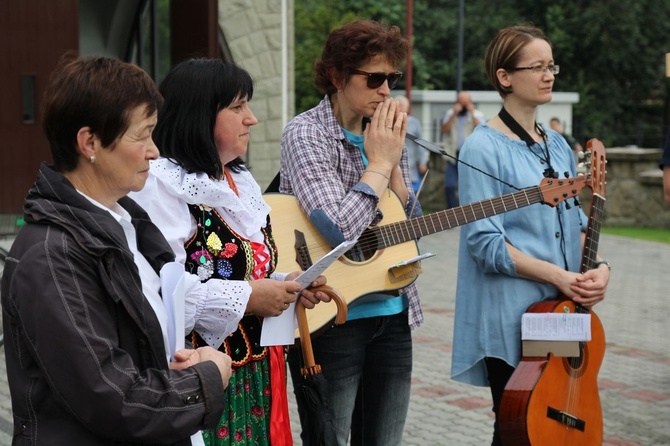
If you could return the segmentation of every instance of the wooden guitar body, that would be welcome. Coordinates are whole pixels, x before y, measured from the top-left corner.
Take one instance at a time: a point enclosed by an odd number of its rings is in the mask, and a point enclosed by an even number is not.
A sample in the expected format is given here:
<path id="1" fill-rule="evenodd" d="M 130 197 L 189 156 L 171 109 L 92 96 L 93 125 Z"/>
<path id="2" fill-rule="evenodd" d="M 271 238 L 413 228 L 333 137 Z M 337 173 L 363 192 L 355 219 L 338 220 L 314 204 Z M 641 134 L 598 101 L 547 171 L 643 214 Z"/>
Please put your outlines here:
<path id="1" fill-rule="evenodd" d="M 574 445 L 587 446 L 602 445 L 603 433 L 602 411 L 597 384 L 597 376 L 605 353 L 605 335 L 601 322 L 595 313 L 591 311 L 591 341 L 580 343 L 580 357 L 571 358 L 557 357 L 549 353 L 548 357 L 526 357 L 521 361 L 505 389 L 499 413 L 499 427 L 502 444 L 506 446 L 570 446 Z M 569 300 L 552 300 L 538 303 L 529 308 L 528 312 L 545 313 L 552 312 L 561 313 L 577 311 L 575 304 Z"/>
<path id="2" fill-rule="evenodd" d="M 539 186 L 522 189 L 516 192 L 437 212 L 408 220 L 403 205 L 396 194 L 389 189 L 380 199 L 378 207 L 384 217 L 379 225 L 369 227 L 359 236 L 356 245 L 329 267 L 325 273 L 329 285 L 340 291 L 348 305 L 364 295 L 374 293 L 395 294 L 415 281 L 417 277 L 416 271 L 412 274 L 404 269 L 392 268 L 400 262 L 408 261 L 419 254 L 417 240 L 421 237 L 530 205 L 542 203 L 553 207 L 569 198 L 578 196 L 586 184 L 586 179 L 581 177 L 562 179 L 545 178 Z M 279 256 L 277 271 L 288 272 L 304 270 L 333 249 L 314 227 L 304 213 L 293 195 L 269 193 L 263 197 L 271 207 L 272 230 Z M 307 312 L 308 324 L 312 333 L 329 328 L 337 313 L 334 305 L 319 305 Z"/>
<path id="3" fill-rule="evenodd" d="M 545 357 L 523 357 L 506 386 L 502 398 L 498 415 L 498 427 L 502 444 L 506 446 L 530 445 L 537 446 L 601 446 L 603 437 L 602 409 L 598 392 L 597 377 L 605 353 L 605 337 L 602 324 L 595 313 L 562 296 L 555 300 L 543 301 L 532 305 L 527 309 L 527 313 L 589 313 L 591 317 L 591 341 L 579 343 L 579 357 L 557 357 L 550 353 Z M 605 174 L 606 170 L 605 149 L 600 141 L 593 139 L 587 142 L 587 150 L 590 154 L 591 169 L 588 182 L 593 194 L 591 207 L 582 254 L 580 272 L 584 273 L 597 267 L 597 257 L 600 229 L 604 213 Z"/>
<path id="4" fill-rule="evenodd" d="M 362 295 L 372 293 L 383 293 L 392 294 L 414 282 L 416 277 L 392 281 L 388 271 L 391 266 L 418 255 L 418 245 L 414 239 L 400 244 L 369 251 L 370 257 L 361 261 L 348 259 L 345 255 L 329 266 L 325 274 L 330 285 L 339 291 L 348 305 Z M 309 256 L 315 261 L 327 254 L 332 248 L 314 228 L 299 206 L 294 196 L 282 194 L 266 194 L 264 197 L 271 207 L 271 219 L 279 256 L 277 271 L 285 272 L 298 271 L 302 269 L 294 246 L 295 242 L 294 231 L 299 231 L 304 235 L 306 246 L 309 250 Z M 319 305 L 306 313 L 311 332 L 318 331 L 322 327 L 329 327 L 338 312 L 334 305 Z M 384 223 L 406 221 L 405 210 L 396 195 L 380 200 L 379 208 L 384 213 Z"/>

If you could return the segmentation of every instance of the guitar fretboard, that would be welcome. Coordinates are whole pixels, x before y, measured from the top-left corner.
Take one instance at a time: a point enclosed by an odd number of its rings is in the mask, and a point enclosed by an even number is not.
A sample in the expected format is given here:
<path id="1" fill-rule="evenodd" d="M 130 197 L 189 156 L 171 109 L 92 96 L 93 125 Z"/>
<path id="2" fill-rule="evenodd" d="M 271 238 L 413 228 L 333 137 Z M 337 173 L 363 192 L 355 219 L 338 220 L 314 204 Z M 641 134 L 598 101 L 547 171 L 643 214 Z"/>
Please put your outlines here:
<path id="1" fill-rule="evenodd" d="M 582 258 L 582 263 L 580 268 L 580 272 L 583 273 L 594 268 L 596 263 L 601 225 L 603 220 L 605 202 L 605 198 L 598 195 L 594 194 L 592 200 L 592 204 L 590 212 Z"/>
<path id="2" fill-rule="evenodd" d="M 523 207 L 542 202 L 543 198 L 540 187 L 536 186 L 513 193 L 472 203 L 462 206 L 448 209 L 428 215 L 373 228 L 381 248 L 402 243 L 435 233 L 446 230 L 478 220 L 496 215 Z"/>

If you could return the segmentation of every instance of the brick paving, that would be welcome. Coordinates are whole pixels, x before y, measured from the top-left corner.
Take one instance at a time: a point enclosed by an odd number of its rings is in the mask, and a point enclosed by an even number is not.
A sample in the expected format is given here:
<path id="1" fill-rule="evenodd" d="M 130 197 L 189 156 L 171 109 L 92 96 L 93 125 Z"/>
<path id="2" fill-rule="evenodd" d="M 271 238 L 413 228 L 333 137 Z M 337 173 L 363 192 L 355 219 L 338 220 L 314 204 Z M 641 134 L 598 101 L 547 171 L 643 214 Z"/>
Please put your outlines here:
<path id="1" fill-rule="evenodd" d="M 598 384 L 603 410 L 604 446 L 647 446 L 670 445 L 670 344 L 667 338 L 666 292 L 670 287 L 670 245 L 631 240 L 613 236 L 601 235 L 599 254 L 611 262 L 613 270 L 607 299 L 595 308 L 604 328 L 607 339 L 606 353 L 600 370 Z M 452 381 L 449 377 L 453 323 L 458 228 L 424 238 L 419 244 L 422 252 L 432 252 L 438 255 L 423 262 L 424 273 L 418 280 L 426 321 L 423 327 L 414 332 L 414 366 L 410 410 L 402 443 L 407 446 L 431 445 L 478 446 L 490 444 L 493 420 L 488 389 L 469 386 Z M 11 411 L 5 373 L 4 351 L 0 351 L 0 446 L 10 445 Z M 299 444 L 297 414 L 291 390 L 289 396 L 294 439 Z M 7 246 L 6 241 L 0 240 L 0 246 Z"/>

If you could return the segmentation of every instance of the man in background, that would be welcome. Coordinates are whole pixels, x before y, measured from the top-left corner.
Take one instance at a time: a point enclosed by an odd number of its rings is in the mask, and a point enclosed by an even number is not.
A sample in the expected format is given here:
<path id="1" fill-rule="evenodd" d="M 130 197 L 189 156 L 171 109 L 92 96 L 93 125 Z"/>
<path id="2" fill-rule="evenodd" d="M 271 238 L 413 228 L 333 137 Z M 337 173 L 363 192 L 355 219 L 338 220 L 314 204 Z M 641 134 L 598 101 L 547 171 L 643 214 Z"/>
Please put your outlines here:
<path id="1" fill-rule="evenodd" d="M 469 93 L 465 91 L 461 91 L 457 97 L 457 101 L 453 108 L 449 109 L 446 113 L 442 121 L 441 132 L 444 135 L 445 149 L 450 156 L 446 160 L 445 176 L 444 180 L 446 200 L 446 207 L 450 208 L 458 206 L 457 190 L 458 180 L 458 168 L 457 163 L 458 153 L 466 138 L 471 134 L 475 127 L 484 121 L 483 113 L 476 109 Z"/>
<path id="2" fill-rule="evenodd" d="M 563 136 L 571 147 L 576 158 L 578 153 L 583 150 L 581 144 L 571 135 L 564 132 L 563 126 L 559 118 L 555 117 L 550 119 L 550 128 Z"/>

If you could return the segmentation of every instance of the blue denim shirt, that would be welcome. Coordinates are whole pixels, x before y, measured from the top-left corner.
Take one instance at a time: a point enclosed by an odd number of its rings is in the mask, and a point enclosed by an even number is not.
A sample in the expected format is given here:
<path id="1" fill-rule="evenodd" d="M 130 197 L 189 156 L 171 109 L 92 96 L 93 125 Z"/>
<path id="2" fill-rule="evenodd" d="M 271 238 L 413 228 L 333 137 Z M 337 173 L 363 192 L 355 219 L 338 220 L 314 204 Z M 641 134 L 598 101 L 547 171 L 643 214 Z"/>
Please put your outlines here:
<path id="1" fill-rule="evenodd" d="M 460 236 L 455 320 L 451 376 L 455 380 L 475 385 L 488 386 L 483 358 L 488 356 L 503 359 L 515 368 L 520 360 L 521 316 L 532 303 L 559 296 L 557 289 L 552 285 L 519 278 L 506 246 L 507 241 L 526 254 L 561 266 L 565 263 L 561 245 L 564 238 L 565 259 L 570 271 L 579 271 L 581 256 L 580 234 L 586 227 L 586 217 L 583 211 L 570 200 L 571 209 L 566 209 L 565 202 L 558 205 L 559 215 L 556 208 L 542 204 L 535 204 L 467 224 L 461 228 Z M 539 144 L 532 145 L 532 150 L 522 141 L 512 139 L 482 123 L 467 139 L 460 153 L 460 159 L 519 188 L 538 186 L 543 178 L 543 172 L 547 165 L 541 163 L 539 156 L 544 157 Z M 460 166 L 459 171 L 459 191 L 461 203 L 465 204 L 510 193 L 516 190 L 466 166 Z M 562 178 L 566 171 L 571 178 L 577 176 L 572 152 L 566 141 L 557 133 L 547 129 L 551 164 Z"/>

